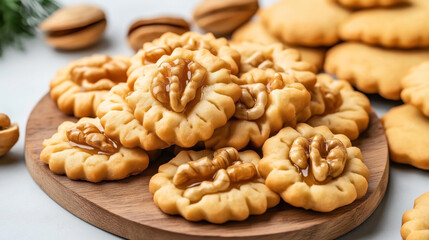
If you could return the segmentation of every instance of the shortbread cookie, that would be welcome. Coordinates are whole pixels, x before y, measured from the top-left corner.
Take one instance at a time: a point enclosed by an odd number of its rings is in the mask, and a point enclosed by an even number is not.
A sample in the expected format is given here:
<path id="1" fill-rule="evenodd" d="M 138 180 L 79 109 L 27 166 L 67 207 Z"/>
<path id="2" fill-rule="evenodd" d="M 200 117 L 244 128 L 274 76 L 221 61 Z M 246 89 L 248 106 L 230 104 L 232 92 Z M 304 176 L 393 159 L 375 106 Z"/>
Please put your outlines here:
<path id="1" fill-rule="evenodd" d="M 133 71 L 129 77 L 128 84 L 119 85 L 111 90 L 99 107 L 97 113 L 108 136 L 118 141 L 126 147 L 132 147 L 139 146 L 146 150 L 153 150 L 167 147 L 173 144 L 183 147 L 191 147 L 200 141 L 204 141 L 210 138 L 216 128 L 223 126 L 235 111 L 235 102 L 241 97 L 241 88 L 234 82 L 237 77 L 231 74 L 228 63 L 215 56 L 205 49 L 192 51 L 182 48 L 176 48 L 171 55 L 164 55 L 154 64 L 142 66 Z"/>
<path id="2" fill-rule="evenodd" d="M 415 200 L 414 204 L 414 208 L 405 212 L 402 218 L 401 236 L 405 240 L 422 240 L 429 239 L 429 224 L 428 220 L 429 212 L 429 192 L 422 195 Z"/>
<path id="3" fill-rule="evenodd" d="M 209 33 L 202 35 L 195 32 L 188 32 L 180 35 L 170 32 L 163 34 L 160 38 L 153 40 L 155 41 L 145 43 L 142 49 L 138 51 L 136 55 L 131 58 L 132 65 L 127 73 L 129 74 L 137 68 L 144 65 L 156 63 L 163 55 L 170 55 L 175 48 L 182 48 L 192 50 L 207 49 L 214 55 L 222 59 L 229 65 L 228 67 L 234 75 L 238 73 L 238 66 L 240 59 L 239 53 L 229 47 L 228 41 L 224 38 L 215 38 L 213 34 Z"/>
<path id="4" fill-rule="evenodd" d="M 326 126 L 314 127 L 301 123 L 294 129 L 290 127 L 284 128 L 276 135 L 268 139 L 263 146 L 263 157 L 258 165 L 259 172 L 266 180 L 266 185 L 275 192 L 279 193 L 284 201 L 294 206 L 322 212 L 329 212 L 335 209 L 349 204 L 365 195 L 367 191 L 370 172 L 364 163 L 360 149 L 352 146 L 350 141 L 344 134 L 334 135 Z"/>
<path id="5" fill-rule="evenodd" d="M 286 43 L 313 47 L 318 46 L 329 46 L 333 45 L 339 41 L 338 28 L 341 23 L 345 21 L 350 14 L 349 10 L 343 8 L 330 0 L 282 0 L 271 5 L 260 11 L 260 15 L 262 22 L 272 34 Z"/>
<path id="6" fill-rule="evenodd" d="M 429 170 L 429 152 L 427 149 L 429 145 L 429 140 L 427 136 L 429 136 L 429 118 L 425 117 L 417 108 L 411 105 L 402 105 L 392 109 L 381 118 L 385 129 L 389 147 L 390 157 L 393 161 L 400 163 L 409 164 L 415 167 L 427 170 Z"/>
<path id="7" fill-rule="evenodd" d="M 400 5 L 388 8 L 378 8 L 359 11 L 352 14 L 339 28 L 339 34 L 343 40 L 360 41 L 370 44 L 375 44 L 387 47 L 409 48 L 420 47 L 429 47 L 429 19 L 429 1 L 425 0 L 409 0 L 408 2 Z"/>
<path id="8" fill-rule="evenodd" d="M 325 125 L 335 134 L 343 134 L 352 140 L 358 139 L 360 133 L 367 128 L 369 121 L 369 115 L 371 108 L 368 98 L 363 94 L 354 90 L 350 84 L 343 80 L 333 80 L 328 74 L 319 74 L 316 86 L 317 91 L 322 97 L 324 105 L 324 110 L 322 113 L 318 114 L 313 113 L 313 116 L 306 122 L 313 127 Z"/>
<path id="9" fill-rule="evenodd" d="M 405 77 L 411 68 L 429 59 L 429 49 L 403 50 L 387 49 L 370 46 L 358 43 L 342 43 L 329 50 L 325 62 L 325 71 L 332 74 L 336 75 L 339 79 L 343 79 L 348 81 L 362 91 L 368 93 L 378 93 L 383 97 L 389 99 L 396 100 L 400 100 L 401 85 L 400 83 L 402 78 Z"/>
<path id="10" fill-rule="evenodd" d="M 168 163 L 160 166 L 157 174 L 152 177 L 149 183 L 149 190 L 154 196 L 154 202 L 164 213 L 175 215 L 180 214 L 186 219 L 192 221 L 205 220 L 214 223 L 223 223 L 230 220 L 241 221 L 246 219 L 250 215 L 261 215 L 268 209 L 278 204 L 280 199 L 278 195 L 267 188 L 257 170 L 257 166 L 260 158 L 256 152 L 250 150 L 242 152 L 230 147 L 220 149 L 214 152 L 209 150 L 197 151 L 182 151 Z"/>
<path id="11" fill-rule="evenodd" d="M 354 8 L 362 8 L 381 7 L 387 7 L 396 5 L 400 3 L 408 2 L 410 0 L 334 0 L 343 6 L 345 7 Z"/>
<path id="12" fill-rule="evenodd" d="M 53 100 L 57 102 L 59 109 L 66 114 L 70 114 L 76 117 L 91 117 L 95 116 L 96 110 L 98 105 L 101 101 L 102 96 L 108 92 L 111 88 L 121 82 L 126 82 L 127 78 L 127 71 L 130 65 L 129 58 L 124 56 L 110 57 L 106 55 L 94 55 L 90 57 L 86 57 L 76 61 L 72 62 L 65 67 L 60 69 L 50 83 L 50 94 Z"/>
<path id="13" fill-rule="evenodd" d="M 404 102 L 412 105 L 416 107 L 425 115 L 429 118 L 429 60 L 423 63 L 412 69 L 412 71 L 403 79 L 401 83 L 403 90 L 401 93 L 401 97 Z"/>
<path id="14" fill-rule="evenodd" d="M 75 180 L 84 180 L 92 182 L 99 182 L 105 180 L 119 180 L 129 176 L 138 174 L 147 168 L 149 161 L 148 155 L 145 151 L 138 148 L 131 149 L 123 147 L 118 143 L 106 136 L 102 127 L 98 119 L 90 118 L 82 118 L 76 123 L 68 121 L 63 123 L 58 127 L 58 131 L 49 139 L 44 140 L 43 145 L 44 147 L 40 155 L 40 159 L 45 163 L 49 165 L 50 170 L 57 174 L 65 174 L 69 178 Z"/>
<path id="15" fill-rule="evenodd" d="M 236 43 L 243 42 L 253 42 L 265 45 L 277 43 L 283 44 L 285 48 L 293 48 L 298 50 L 302 56 L 302 60 L 310 63 L 314 65 L 318 71 L 322 70 L 325 53 L 325 48 L 316 48 L 306 47 L 295 45 L 285 44 L 269 33 L 259 20 L 257 20 L 247 23 L 235 31 L 232 37 L 232 41 Z"/>
<path id="16" fill-rule="evenodd" d="M 295 77 L 290 74 L 269 69 L 265 70 L 259 68 L 255 68 L 241 76 L 237 83 L 240 85 L 242 93 L 240 100 L 236 104 L 236 110 L 233 117 L 228 121 L 226 125 L 215 130 L 214 134 L 209 140 L 205 141 L 206 148 L 218 149 L 219 148 L 229 146 L 239 149 L 246 147 L 249 143 L 255 147 L 261 147 L 268 137 L 279 130 L 285 125 L 290 126 L 294 125 L 298 121 L 308 119 L 311 114 L 309 106 L 311 96 L 304 86 L 296 81 Z"/>

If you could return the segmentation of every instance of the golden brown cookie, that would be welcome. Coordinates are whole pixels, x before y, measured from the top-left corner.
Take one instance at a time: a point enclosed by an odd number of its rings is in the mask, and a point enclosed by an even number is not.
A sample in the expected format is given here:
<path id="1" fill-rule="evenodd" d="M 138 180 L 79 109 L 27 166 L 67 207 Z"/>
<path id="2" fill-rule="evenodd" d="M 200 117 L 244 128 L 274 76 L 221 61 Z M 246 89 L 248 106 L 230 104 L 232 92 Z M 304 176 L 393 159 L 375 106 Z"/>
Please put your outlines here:
<path id="1" fill-rule="evenodd" d="M 410 0 L 333 0 L 345 7 L 354 8 L 362 8 L 381 7 L 387 7 L 392 6 L 409 1 Z"/>
<path id="2" fill-rule="evenodd" d="M 311 64 L 302 60 L 300 53 L 295 49 L 285 49 L 282 44 L 270 44 L 266 45 L 257 43 L 246 42 L 235 44 L 231 44 L 231 47 L 238 51 L 241 56 L 240 65 L 239 64 L 240 70 L 239 75 L 247 72 L 255 68 L 264 69 L 272 69 L 278 72 L 285 72 L 291 74 L 296 78 L 298 82 L 303 83 L 306 87 L 315 84 L 316 80 L 316 76 L 314 73 L 318 70 Z"/>
<path id="3" fill-rule="evenodd" d="M 396 100 L 400 100 L 401 85 L 400 83 L 403 77 L 405 77 L 411 68 L 429 59 L 429 49 L 401 50 L 379 48 L 359 43 L 342 43 L 332 48 L 328 51 L 325 63 L 325 71 L 332 74 L 336 75 L 339 79 L 343 79 L 348 81 L 362 91 L 366 93 L 378 93 L 383 97 L 389 99 Z"/>
<path id="4" fill-rule="evenodd" d="M 111 90 L 105 97 L 98 109 L 97 114 L 106 130 L 107 135 L 128 147 L 141 147 L 146 150 L 153 150 L 167 147 L 173 144 L 183 147 L 192 147 L 199 141 L 205 141 L 211 137 L 215 129 L 225 125 L 227 121 L 235 113 L 235 103 L 240 97 L 242 89 L 234 82 L 237 77 L 231 74 L 228 63 L 205 49 L 191 50 L 177 47 L 171 54 L 162 56 L 156 63 L 142 66 L 133 71 L 129 77 L 127 84 L 121 84 Z"/>
<path id="5" fill-rule="evenodd" d="M 120 56 L 110 57 L 106 55 L 94 55 L 90 57 L 86 57 L 76 61 L 69 63 L 66 67 L 59 69 L 55 77 L 51 80 L 50 87 L 50 94 L 53 100 L 57 102 L 59 109 L 66 114 L 71 114 L 77 117 L 86 117 L 95 116 L 97 107 L 103 97 L 112 87 L 121 82 L 126 82 L 127 78 L 127 71 L 130 65 L 129 58 L 124 56 Z"/>
<path id="6" fill-rule="evenodd" d="M 388 142 L 391 160 L 400 163 L 408 164 L 421 169 L 429 170 L 429 152 L 427 148 L 429 145 L 429 140 L 427 136 L 429 136 L 429 118 L 425 117 L 417 108 L 411 105 L 402 105 L 392 109 L 381 118 L 385 129 Z"/>
<path id="7" fill-rule="evenodd" d="M 429 22 L 429 1 L 425 0 L 409 0 L 408 2 L 400 5 L 387 8 L 377 8 L 359 11 L 352 14 L 339 28 L 339 33 L 342 39 L 352 41 L 361 41 L 368 44 L 375 44 L 387 47 L 409 48 L 420 47 L 429 47 L 429 25 L 426 23 Z"/>
<path id="8" fill-rule="evenodd" d="M 263 146 L 263 157 L 257 166 L 262 177 L 266 178 L 266 185 L 273 191 L 279 193 L 284 201 L 294 206 L 322 212 L 329 212 L 335 209 L 349 204 L 365 195 L 367 191 L 370 172 L 364 163 L 360 149 L 352 146 L 350 141 L 344 134 L 334 135 L 326 126 L 314 127 L 301 123 L 294 129 L 290 127 L 284 128 L 276 135 L 268 139 Z"/>
<path id="9" fill-rule="evenodd" d="M 255 147 L 261 147 L 267 138 L 272 134 L 281 129 L 284 125 L 291 126 L 301 119 L 307 119 L 311 115 L 309 105 L 311 96 L 304 86 L 296 81 L 295 77 L 290 74 L 269 69 L 265 70 L 259 68 L 255 68 L 244 74 L 237 81 L 241 88 L 242 93 L 240 99 L 236 104 L 236 109 L 233 117 L 228 121 L 226 125 L 215 130 L 212 137 L 205 142 L 205 147 L 213 149 L 229 146 L 239 149 L 246 147 L 249 143 Z"/>
<path id="10" fill-rule="evenodd" d="M 298 50 L 302 56 L 302 60 L 310 63 L 314 65 L 319 72 L 322 68 L 325 55 L 325 48 L 313 48 L 287 44 L 282 42 L 268 32 L 266 28 L 262 24 L 260 20 L 256 20 L 248 23 L 244 25 L 235 31 L 232 36 L 232 42 L 238 43 L 241 42 L 253 42 L 265 45 L 276 43 L 282 43 L 285 48 L 293 48 Z"/>
<path id="11" fill-rule="evenodd" d="M 415 200 L 414 204 L 414 208 L 404 213 L 402 220 L 401 235 L 404 240 L 422 240 L 429 239 L 429 224 L 428 220 L 429 212 L 429 192 L 423 194 Z"/>
<path id="12" fill-rule="evenodd" d="M 231 70 L 232 74 L 237 74 L 239 70 L 238 66 L 240 59 L 240 55 L 236 51 L 229 47 L 228 41 L 224 38 L 215 38 L 212 33 L 208 33 L 203 35 L 195 32 L 189 32 L 179 35 L 170 32 L 163 34 L 160 38 L 153 40 L 155 41 L 145 43 L 142 49 L 138 51 L 136 55 L 131 58 L 132 64 L 128 72 L 128 75 L 137 68 L 144 65 L 156 63 L 163 55 L 170 55 L 175 48 L 182 48 L 195 51 L 193 50 L 205 49 L 210 51 L 214 55 L 220 58 L 230 66 L 226 67 Z"/>
<path id="13" fill-rule="evenodd" d="M 163 212 L 173 215 L 181 215 L 186 219 L 192 221 L 199 221 L 204 220 L 214 223 L 222 223 L 233 220 L 238 221 L 244 220 L 250 215 L 259 215 L 279 203 L 279 196 L 267 188 L 257 170 L 257 166 L 260 158 L 256 152 L 250 150 L 242 152 L 230 147 L 220 149 L 214 152 L 209 150 L 197 151 L 181 151 L 177 156 L 167 163 L 159 167 L 158 173 L 151 178 L 149 185 L 149 190 L 154 196 L 154 202 Z"/>
<path id="14" fill-rule="evenodd" d="M 84 180 L 92 182 L 99 182 L 105 180 L 119 180 L 129 176 L 138 174 L 147 168 L 149 161 L 148 155 L 142 150 L 138 148 L 130 149 L 122 146 L 105 135 L 98 118 L 82 118 L 76 123 L 67 121 L 63 123 L 58 127 L 58 131 L 49 139 L 44 140 L 43 145 L 44 147 L 40 155 L 40 159 L 45 163 L 49 165 L 50 170 L 57 174 L 65 174 L 69 178 L 75 180 Z"/>
<path id="15" fill-rule="evenodd" d="M 312 117 L 306 122 L 313 127 L 325 125 L 335 134 L 343 134 L 352 140 L 358 139 L 360 133 L 367 128 L 369 121 L 369 115 L 371 108 L 368 98 L 363 94 L 354 90 L 350 84 L 343 80 L 333 80 L 328 74 L 319 74 L 315 90 L 316 95 L 321 95 L 324 110 L 319 113 L 313 112 Z"/>
<path id="16" fill-rule="evenodd" d="M 401 98 L 405 103 L 410 104 L 414 106 L 420 110 L 425 116 L 429 117 L 429 61 L 427 61 L 413 68 L 412 70 L 407 76 L 402 79 L 401 83 L 403 90 L 401 93 Z"/>
<path id="17" fill-rule="evenodd" d="M 343 8 L 330 0 L 283 0 L 277 2 L 266 8 L 261 10 L 259 14 L 261 18 L 263 25 L 266 26 L 270 33 L 277 37 L 286 43 L 313 47 L 318 46 L 329 46 L 333 45 L 339 41 L 338 28 L 341 23 L 345 21 L 350 14 L 349 10 Z"/>

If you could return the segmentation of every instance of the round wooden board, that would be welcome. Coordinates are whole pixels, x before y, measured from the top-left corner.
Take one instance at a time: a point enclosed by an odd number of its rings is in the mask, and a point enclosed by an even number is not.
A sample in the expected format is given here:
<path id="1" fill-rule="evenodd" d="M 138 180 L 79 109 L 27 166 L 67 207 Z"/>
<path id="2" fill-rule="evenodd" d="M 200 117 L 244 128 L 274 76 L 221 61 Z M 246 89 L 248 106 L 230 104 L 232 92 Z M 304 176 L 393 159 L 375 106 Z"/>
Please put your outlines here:
<path id="1" fill-rule="evenodd" d="M 240 222 L 229 222 L 221 225 L 211 224 L 207 222 L 189 222 L 178 216 L 169 216 L 160 211 L 153 202 L 148 187 L 150 177 L 156 172 L 159 165 L 169 159 L 161 159 L 150 164 L 149 168 L 140 175 L 114 182 L 104 182 L 96 184 L 80 181 L 73 181 L 64 176 L 55 175 L 49 169 L 39 158 L 43 140 L 52 136 L 56 131 L 58 125 L 67 120 L 77 121 L 72 117 L 66 116 L 60 112 L 48 94 L 34 108 L 28 120 L 26 132 L 25 151 L 27 167 L 33 178 L 46 193 L 59 204 L 78 217 L 100 228 L 120 236 L 133 239 L 218 239 L 311 239 L 332 239 L 344 234 L 359 225 L 373 213 L 383 197 L 387 186 L 389 170 L 388 151 L 384 130 L 379 119 L 372 113 L 369 127 L 354 144 L 361 148 L 366 163 L 371 173 L 367 195 L 351 204 L 328 213 L 320 213 L 292 207 L 283 202 L 259 216 L 250 216 L 247 220 Z"/>

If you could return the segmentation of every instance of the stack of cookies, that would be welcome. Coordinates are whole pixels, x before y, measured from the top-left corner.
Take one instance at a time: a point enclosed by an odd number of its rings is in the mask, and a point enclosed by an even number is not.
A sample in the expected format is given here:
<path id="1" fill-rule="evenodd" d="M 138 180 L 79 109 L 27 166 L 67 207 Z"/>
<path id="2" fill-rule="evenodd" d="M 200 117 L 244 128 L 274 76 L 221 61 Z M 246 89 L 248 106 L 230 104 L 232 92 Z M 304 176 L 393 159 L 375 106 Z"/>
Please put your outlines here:
<path id="1" fill-rule="evenodd" d="M 312 63 L 320 70 L 323 62 L 325 71 L 347 81 L 359 90 L 369 94 L 375 93 L 388 100 L 402 100 L 405 104 L 390 110 L 382 119 L 388 140 L 391 159 L 396 162 L 409 164 L 419 168 L 429 170 L 429 151 L 427 151 L 429 131 L 429 25 L 429 1 L 425 0 L 282 0 L 259 11 L 259 19 L 243 26 L 232 35 L 233 42 L 251 41 L 265 44 L 278 43 L 300 50 L 304 59 Z M 404 238 L 413 238 L 409 228 L 401 232 Z M 326 52 L 326 57 L 320 47 L 331 47 Z M 427 235 L 418 235 L 417 239 L 427 239 Z"/>
<path id="2" fill-rule="evenodd" d="M 301 60 L 300 53 L 279 43 L 268 44 L 250 43 L 231 43 L 223 38 L 216 38 L 212 35 L 188 32 L 181 35 L 167 33 L 151 42 L 147 42 L 133 57 L 96 55 L 78 60 L 59 70 L 51 83 L 51 96 L 62 112 L 81 118 L 76 122 L 64 122 L 50 139 L 45 140 L 40 158 L 55 173 L 64 174 L 71 179 L 95 182 L 106 180 L 117 180 L 143 172 L 152 161 L 167 160 L 158 156 L 160 151 L 176 155 L 159 167 L 158 173 L 150 179 L 149 189 L 157 206 L 167 214 L 179 214 L 191 221 L 205 220 L 216 224 L 232 220 L 243 221 L 250 215 L 259 215 L 282 200 L 292 206 L 323 212 L 328 212 L 351 203 L 366 194 L 370 175 L 359 149 L 351 144 L 369 124 L 370 103 L 366 96 L 354 90 L 348 82 L 341 80 L 334 81 L 329 75 L 322 74 L 316 75 L 317 69 L 313 64 Z"/>

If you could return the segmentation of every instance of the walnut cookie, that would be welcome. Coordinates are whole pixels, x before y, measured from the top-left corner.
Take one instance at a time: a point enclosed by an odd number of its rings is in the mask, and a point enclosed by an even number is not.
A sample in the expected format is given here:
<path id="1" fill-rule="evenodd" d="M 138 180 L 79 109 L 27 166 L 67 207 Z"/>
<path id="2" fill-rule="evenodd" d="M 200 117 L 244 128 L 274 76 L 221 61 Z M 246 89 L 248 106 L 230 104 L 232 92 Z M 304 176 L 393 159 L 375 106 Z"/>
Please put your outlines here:
<path id="1" fill-rule="evenodd" d="M 59 109 L 66 114 L 71 114 L 77 117 L 94 117 L 99 103 L 101 102 L 101 98 L 114 86 L 121 82 L 126 82 L 127 78 L 127 71 L 130 65 L 129 57 L 121 56 L 110 57 L 106 55 L 93 55 L 70 63 L 66 67 L 59 69 L 56 75 L 52 80 L 50 84 L 50 94 L 53 100 L 57 102 Z"/>
<path id="2" fill-rule="evenodd" d="M 220 58 L 228 64 L 232 74 L 238 74 L 238 65 L 240 60 L 240 56 L 238 52 L 229 47 L 228 41 L 224 38 L 216 38 L 210 33 L 202 35 L 195 32 L 188 32 L 181 35 L 169 32 L 164 34 L 160 38 L 153 40 L 155 41 L 145 43 L 141 49 L 131 59 L 132 64 L 128 72 L 128 75 L 137 68 L 144 65 L 156 63 L 163 55 L 169 55 L 178 47 L 190 50 L 194 50 L 205 49 L 210 51 L 214 55 Z"/>
<path id="3" fill-rule="evenodd" d="M 169 55 L 164 55 L 154 64 L 142 66 L 133 71 L 129 77 L 127 84 L 121 84 L 113 88 L 98 108 L 97 114 L 105 128 L 106 134 L 127 147 L 141 147 L 146 150 L 153 150 L 167 147 L 174 144 L 183 147 L 191 147 L 200 141 L 204 141 L 210 138 L 216 128 L 223 126 L 235 111 L 235 103 L 240 97 L 242 89 L 234 82 L 237 77 L 231 74 L 230 64 L 205 49 L 193 50 L 177 48 Z"/>
<path id="4" fill-rule="evenodd" d="M 404 213 L 402 220 L 401 235 L 404 240 L 416 240 L 429 239 L 429 225 L 428 221 L 429 209 L 429 192 L 423 194 L 415 200 L 414 204 L 414 208 Z"/>
<path id="5" fill-rule="evenodd" d="M 305 87 L 312 87 L 316 81 L 316 75 L 313 73 L 314 67 L 306 62 L 301 61 L 299 52 L 293 49 L 284 49 L 282 45 L 278 44 L 264 45 L 246 42 L 230 45 L 241 53 L 240 74 L 240 78 L 236 81 L 242 89 L 242 94 L 240 99 L 236 104 L 236 111 L 233 118 L 229 120 L 226 125 L 216 130 L 212 137 L 204 143 L 206 147 L 216 149 L 222 147 L 230 146 L 240 149 L 246 147 L 249 143 L 256 147 L 261 147 L 270 134 L 274 133 L 281 129 L 284 125 L 290 126 L 295 125 L 297 121 L 306 121 L 310 116 L 310 95 Z"/>
<path id="6" fill-rule="evenodd" d="M 159 171 L 150 179 L 149 190 L 154 196 L 154 202 L 164 213 L 176 215 L 180 214 L 186 219 L 192 221 L 205 220 L 214 223 L 223 223 L 230 220 L 242 221 L 250 215 L 261 215 L 268 209 L 278 204 L 280 199 L 278 195 L 267 188 L 259 174 L 256 167 L 260 159 L 259 155 L 255 152 L 250 150 L 239 152 L 233 148 L 229 147 L 220 149 L 214 152 L 209 150 L 196 151 L 181 151 L 177 156 L 167 163 L 159 167 Z"/>
<path id="7" fill-rule="evenodd" d="M 344 134 L 335 135 L 325 126 L 314 128 L 301 122 L 295 129 L 290 127 L 284 128 L 276 135 L 268 139 L 263 146 L 263 157 L 257 166 L 262 177 L 266 178 L 266 185 L 275 192 L 279 193 L 284 201 L 296 207 L 323 212 L 328 212 L 351 203 L 355 200 L 364 196 L 367 191 L 370 173 L 363 161 L 362 155 L 359 149 L 352 146 L 350 141 Z"/>
<path id="8" fill-rule="evenodd" d="M 139 173 L 147 168 L 149 161 L 147 153 L 143 150 L 136 148 L 132 149 L 126 148 L 115 142 L 105 135 L 98 119 L 90 118 L 82 118 L 76 123 L 68 121 L 63 123 L 58 127 L 58 131 L 49 139 L 44 140 L 43 145 L 44 147 L 40 155 L 40 159 L 45 163 L 49 165 L 50 170 L 57 174 L 65 174 L 69 178 L 75 180 L 84 180 L 92 182 L 99 182 L 105 180 L 119 180 Z"/>
<path id="9" fill-rule="evenodd" d="M 244 74 L 240 78 L 237 82 L 240 85 L 242 93 L 240 99 L 236 104 L 236 110 L 233 117 L 229 120 L 225 126 L 216 129 L 212 137 L 204 143 L 207 148 L 217 149 L 222 147 L 231 146 L 240 149 L 246 147 L 249 143 L 255 147 L 261 147 L 270 134 L 275 133 L 285 125 L 295 125 L 295 123 L 300 116 L 308 117 L 310 113 L 308 106 L 310 102 L 310 95 L 306 89 L 302 84 L 296 82 L 295 78 L 289 74 L 282 72 L 277 72 L 272 69 L 262 70 L 264 69 L 255 68 Z"/>
<path id="10" fill-rule="evenodd" d="M 358 139 L 360 133 L 366 129 L 369 123 L 369 115 L 371 108 L 368 98 L 363 94 L 354 90 L 350 84 L 343 80 L 333 80 L 328 74 L 319 74 L 317 83 L 312 95 L 313 98 L 317 99 L 321 98 L 322 100 L 312 101 L 323 103 L 312 105 L 312 117 L 306 122 L 313 127 L 325 125 L 335 134 L 343 134 L 352 140 Z"/>

